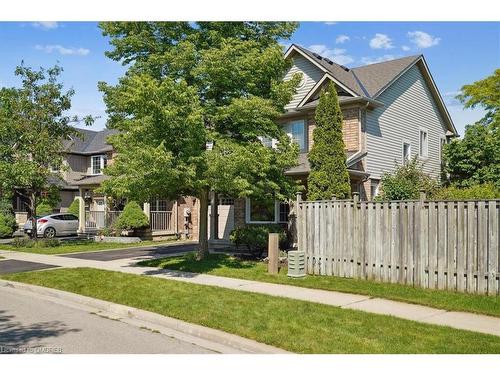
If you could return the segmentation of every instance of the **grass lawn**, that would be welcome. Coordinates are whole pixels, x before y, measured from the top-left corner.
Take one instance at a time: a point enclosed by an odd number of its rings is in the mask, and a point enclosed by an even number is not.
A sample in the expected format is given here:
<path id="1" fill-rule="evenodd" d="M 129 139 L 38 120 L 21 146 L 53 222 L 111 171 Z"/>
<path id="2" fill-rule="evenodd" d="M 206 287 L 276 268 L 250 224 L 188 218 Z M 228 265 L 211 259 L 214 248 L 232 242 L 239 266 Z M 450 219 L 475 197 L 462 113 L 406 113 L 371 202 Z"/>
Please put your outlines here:
<path id="1" fill-rule="evenodd" d="M 4 279 L 50 287 L 147 310 L 186 321 L 225 331 L 295 352 L 306 353 L 500 353 L 500 337 L 409 321 L 392 317 L 342 309 L 336 307 L 209 286 L 198 285 L 156 278 L 88 268 L 75 268 L 2 275 Z"/>
<path id="2" fill-rule="evenodd" d="M 312 288 L 352 293 L 429 306 L 442 309 L 456 311 L 463 311 L 500 317 L 500 297 L 476 295 L 446 291 L 417 288 L 396 284 L 389 284 L 364 280 L 360 280 L 329 276 L 313 276 L 309 275 L 300 279 L 286 277 L 287 269 L 283 267 L 278 275 L 267 275 L 267 265 L 262 262 L 248 261 L 242 261 L 224 254 L 210 254 L 208 258 L 202 261 L 196 261 L 192 255 L 188 254 L 183 256 L 142 261 L 138 265 L 157 267 L 176 270 L 253 280 Z"/>
<path id="3" fill-rule="evenodd" d="M 101 243 L 90 241 L 81 241 L 76 240 L 72 241 L 64 241 L 59 246 L 51 247 L 18 247 L 8 244 L 0 244 L 0 250 L 7 250 L 52 255 L 91 251 L 105 250 L 120 249 L 124 248 L 157 245 L 174 242 L 174 240 L 160 241 L 143 241 L 139 243 L 130 243 L 126 244 L 122 243 L 113 243 L 101 242 Z"/>

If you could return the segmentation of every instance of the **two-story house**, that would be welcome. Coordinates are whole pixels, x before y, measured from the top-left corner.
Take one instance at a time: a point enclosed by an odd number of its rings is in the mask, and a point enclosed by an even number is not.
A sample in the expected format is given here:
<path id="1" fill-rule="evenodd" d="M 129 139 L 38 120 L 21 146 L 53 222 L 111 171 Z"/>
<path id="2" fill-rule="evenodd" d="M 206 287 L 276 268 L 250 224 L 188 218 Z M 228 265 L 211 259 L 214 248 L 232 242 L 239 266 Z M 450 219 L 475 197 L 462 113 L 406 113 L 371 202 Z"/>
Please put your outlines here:
<path id="1" fill-rule="evenodd" d="M 333 82 L 337 89 L 343 117 L 343 137 L 346 148 L 347 166 L 351 182 L 351 190 L 360 194 L 361 199 L 369 200 L 377 195 L 382 174 L 393 171 L 396 163 L 400 164 L 416 155 L 423 163 L 425 172 L 439 179 L 441 168 L 441 150 L 443 145 L 450 138 L 458 135 L 456 130 L 423 56 L 418 55 L 352 68 L 348 68 L 297 45 L 291 45 L 285 54 L 285 59 L 292 59 L 292 66 L 283 79 L 290 79 L 296 73 L 302 74 L 302 79 L 297 90 L 280 121 L 286 132 L 300 147 L 299 165 L 285 173 L 301 180 L 307 186 L 307 178 L 310 168 L 307 155 L 313 145 L 313 133 L 315 126 L 315 111 L 322 88 L 329 82 Z M 287 223 L 288 206 L 279 202 L 260 202 L 249 198 L 235 200 L 234 224 L 238 226 L 255 223 Z"/>

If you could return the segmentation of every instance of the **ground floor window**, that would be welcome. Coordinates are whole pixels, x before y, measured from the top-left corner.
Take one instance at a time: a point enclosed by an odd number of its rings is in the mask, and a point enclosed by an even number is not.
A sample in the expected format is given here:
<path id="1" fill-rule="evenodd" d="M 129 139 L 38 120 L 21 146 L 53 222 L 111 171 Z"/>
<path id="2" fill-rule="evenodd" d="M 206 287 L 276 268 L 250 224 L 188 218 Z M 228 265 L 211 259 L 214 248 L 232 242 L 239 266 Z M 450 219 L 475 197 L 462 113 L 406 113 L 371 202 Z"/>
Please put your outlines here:
<path id="1" fill-rule="evenodd" d="M 289 204 L 286 202 L 282 202 L 270 199 L 265 199 L 247 198 L 246 203 L 246 219 L 247 223 L 269 223 L 288 222 L 289 208 Z"/>
<path id="2" fill-rule="evenodd" d="M 155 199 L 157 200 L 152 200 L 150 203 L 150 210 L 153 211 L 167 211 L 168 202 L 167 200 L 159 199 Z"/>

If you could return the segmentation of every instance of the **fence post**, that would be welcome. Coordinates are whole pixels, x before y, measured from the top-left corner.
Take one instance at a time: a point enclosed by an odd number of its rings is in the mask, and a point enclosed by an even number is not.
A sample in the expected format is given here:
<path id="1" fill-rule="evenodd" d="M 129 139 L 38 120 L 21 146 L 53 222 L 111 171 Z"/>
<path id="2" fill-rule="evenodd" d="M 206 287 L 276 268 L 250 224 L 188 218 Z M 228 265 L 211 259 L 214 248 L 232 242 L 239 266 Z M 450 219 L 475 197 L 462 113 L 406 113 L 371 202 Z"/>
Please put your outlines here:
<path id="1" fill-rule="evenodd" d="M 299 232 L 301 228 L 299 226 L 301 222 L 301 218 L 299 217 L 300 203 L 302 200 L 302 193 L 297 191 L 296 195 L 296 199 L 293 209 L 290 213 L 289 220 L 289 229 L 292 239 L 292 248 L 298 249 L 300 242 L 300 236 Z"/>
<path id="2" fill-rule="evenodd" d="M 425 201 L 426 199 L 426 194 L 425 190 L 421 189 L 423 190 L 420 190 L 420 195 L 419 197 L 421 202 Z"/>
<path id="3" fill-rule="evenodd" d="M 268 274 L 278 274 L 279 249 L 279 233 L 269 233 L 268 242 Z"/>
<path id="4" fill-rule="evenodd" d="M 150 203 L 148 202 L 144 202 L 143 206 L 143 210 L 145 214 L 148 218 L 148 220 L 152 221 L 151 220 L 151 216 L 150 211 L 151 213 L 150 207 Z"/>

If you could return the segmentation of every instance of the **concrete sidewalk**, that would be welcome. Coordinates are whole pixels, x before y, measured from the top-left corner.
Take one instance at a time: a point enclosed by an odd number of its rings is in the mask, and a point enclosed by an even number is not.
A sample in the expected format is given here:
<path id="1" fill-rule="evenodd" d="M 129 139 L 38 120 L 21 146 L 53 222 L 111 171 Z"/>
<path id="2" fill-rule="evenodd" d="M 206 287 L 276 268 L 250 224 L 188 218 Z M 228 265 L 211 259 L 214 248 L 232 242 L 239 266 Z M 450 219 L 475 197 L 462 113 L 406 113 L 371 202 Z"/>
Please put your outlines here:
<path id="1" fill-rule="evenodd" d="M 4 251 L 0 251 L 0 255 L 8 259 L 12 259 L 43 263 L 61 267 L 88 267 L 154 277 L 202 285 L 209 285 L 247 292 L 251 292 L 329 305 L 337 307 L 393 316 L 409 320 L 439 325 L 500 336 L 500 318 L 469 313 L 449 311 L 434 308 L 360 295 L 299 287 L 209 275 L 158 269 L 156 268 L 135 266 L 137 259 L 123 259 L 106 262 L 56 256 Z"/>

